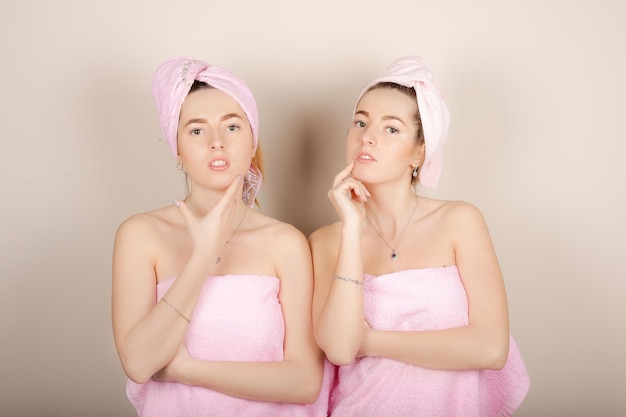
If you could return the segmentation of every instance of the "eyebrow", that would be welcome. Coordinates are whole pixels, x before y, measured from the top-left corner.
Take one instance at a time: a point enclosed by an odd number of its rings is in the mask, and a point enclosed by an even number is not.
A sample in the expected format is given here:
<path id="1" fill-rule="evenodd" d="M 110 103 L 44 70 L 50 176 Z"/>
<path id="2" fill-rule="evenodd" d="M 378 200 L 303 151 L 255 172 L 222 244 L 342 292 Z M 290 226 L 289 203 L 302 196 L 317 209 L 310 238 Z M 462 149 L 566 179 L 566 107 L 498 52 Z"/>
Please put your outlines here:
<path id="1" fill-rule="evenodd" d="M 244 118 L 240 115 L 236 113 L 230 113 L 225 115 L 220 118 L 220 121 L 224 121 L 229 119 L 232 118 L 238 118 L 242 119 Z"/>
<path id="2" fill-rule="evenodd" d="M 404 125 L 406 125 L 403 120 L 395 116 L 390 115 L 386 115 L 381 118 L 384 120 L 395 120 L 403 124 Z M 362 110 L 360 110 L 355 113 L 355 117 L 357 115 L 362 115 L 366 117 L 369 117 L 369 112 Z"/>
<path id="3" fill-rule="evenodd" d="M 243 120 L 242 116 L 236 113 L 230 113 L 226 114 L 220 118 L 220 121 L 224 121 L 233 118 L 239 118 Z M 185 125 L 186 126 L 196 123 L 207 123 L 207 119 L 203 118 L 193 118 L 188 121 Z"/>

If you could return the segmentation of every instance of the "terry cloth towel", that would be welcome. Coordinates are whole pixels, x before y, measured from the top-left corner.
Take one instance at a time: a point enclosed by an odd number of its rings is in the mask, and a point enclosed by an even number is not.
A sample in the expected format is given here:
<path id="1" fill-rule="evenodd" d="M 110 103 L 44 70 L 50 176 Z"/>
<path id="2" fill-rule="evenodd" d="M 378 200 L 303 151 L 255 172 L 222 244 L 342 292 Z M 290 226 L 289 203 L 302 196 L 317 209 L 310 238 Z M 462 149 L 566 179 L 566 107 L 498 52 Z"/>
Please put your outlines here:
<path id="1" fill-rule="evenodd" d="M 418 107 L 422 123 L 425 145 L 425 158 L 419 172 L 419 183 L 431 189 L 436 188 L 442 170 L 442 158 L 441 149 L 447 137 L 450 116 L 448 108 L 439 90 L 438 83 L 432 71 L 430 64 L 421 57 L 413 56 L 405 56 L 397 59 L 387 68 L 381 76 L 369 83 L 361 93 L 357 101 L 357 105 L 365 93 L 372 87 L 382 82 L 390 82 L 414 89 L 416 93 Z"/>
<path id="2" fill-rule="evenodd" d="M 181 107 L 194 81 L 201 81 L 230 95 L 240 106 L 248 119 L 253 134 L 254 150 L 258 147 L 259 123 L 259 117 L 257 105 L 253 95 L 245 81 L 227 70 L 207 63 L 192 57 L 181 56 L 171 58 L 160 65 L 154 75 L 152 83 L 152 93 L 158 112 L 161 130 L 174 156 L 178 156 L 177 145 L 177 131 Z M 243 199 L 246 204 L 253 208 L 256 195 L 262 183 L 262 173 L 252 163 L 245 177 Z"/>
<path id="3" fill-rule="evenodd" d="M 230 361 L 283 361 L 284 321 L 278 296 L 280 280 L 275 276 L 251 275 L 227 275 L 210 277 L 206 280 L 191 320 L 184 342 L 191 356 L 203 360 Z M 263 417 L 270 416 L 283 417 L 326 417 L 333 367 L 327 362 L 322 391 L 316 403 L 304 405 L 300 404 L 261 402 L 237 398 L 204 388 L 176 383 L 150 380 L 145 384 L 138 384 L 128 379 L 126 390 L 128 397 L 140 417 L 171 417 L 230 416 Z M 166 293 L 176 279 L 170 279 L 158 284 L 157 293 L 159 299 Z"/>
<path id="4" fill-rule="evenodd" d="M 526 396 L 530 382 L 523 360 L 515 343 L 511 337 L 508 359 L 502 370 L 489 370 L 447 371 L 427 369 L 385 358 L 369 357 L 358 359 L 351 365 L 339 367 L 336 385 L 331 394 L 330 415 L 334 417 L 390 417 L 421 416 L 442 417 L 503 417 L 512 415 Z M 388 330 L 434 330 L 458 327 L 468 324 L 468 301 L 456 266 L 401 271 L 378 276 L 364 275 L 365 312 L 368 323 L 375 329 Z"/>

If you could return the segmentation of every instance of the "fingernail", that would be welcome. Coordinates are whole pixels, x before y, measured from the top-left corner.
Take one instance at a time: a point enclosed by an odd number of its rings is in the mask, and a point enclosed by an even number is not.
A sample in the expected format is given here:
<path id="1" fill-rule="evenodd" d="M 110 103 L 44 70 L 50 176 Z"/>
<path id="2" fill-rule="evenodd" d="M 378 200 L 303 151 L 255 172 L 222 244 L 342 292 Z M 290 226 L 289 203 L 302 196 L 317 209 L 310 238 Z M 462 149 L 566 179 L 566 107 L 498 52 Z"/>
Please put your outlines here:
<path id="1" fill-rule="evenodd" d="M 175 199 L 174 198 L 173 203 L 174 205 L 178 207 L 180 206 L 180 201 L 179 201 Z"/>

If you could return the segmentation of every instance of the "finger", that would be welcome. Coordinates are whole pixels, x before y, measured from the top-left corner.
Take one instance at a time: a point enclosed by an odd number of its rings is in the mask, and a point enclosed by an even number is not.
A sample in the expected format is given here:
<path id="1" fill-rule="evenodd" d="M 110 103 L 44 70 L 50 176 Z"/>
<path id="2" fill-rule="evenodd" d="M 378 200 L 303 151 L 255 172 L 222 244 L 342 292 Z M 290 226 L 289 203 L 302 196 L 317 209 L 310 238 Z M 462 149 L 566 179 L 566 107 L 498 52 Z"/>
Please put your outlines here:
<path id="1" fill-rule="evenodd" d="M 347 178 L 348 178 L 354 167 L 355 162 L 353 160 L 341 171 L 336 175 L 333 183 L 333 187 L 337 187 L 336 186 Z"/>
<path id="2" fill-rule="evenodd" d="M 356 198 L 358 201 L 363 202 L 367 201 L 370 196 L 370 194 L 365 185 L 358 180 L 354 179 L 355 178 L 351 178 L 346 181 L 350 181 L 353 184 L 350 188 L 351 196 L 354 200 Z"/>
<path id="3" fill-rule="evenodd" d="M 173 200 L 173 204 L 177 207 L 183 218 L 186 223 L 189 223 L 189 220 L 193 218 L 193 216 L 187 206 L 185 202 L 180 200 Z"/>
<path id="4" fill-rule="evenodd" d="M 353 189 L 352 191 L 353 195 L 353 199 L 354 199 L 362 203 L 366 202 L 368 199 L 367 195 L 360 189 Z"/>
<path id="5" fill-rule="evenodd" d="M 354 196 L 358 196 L 362 200 L 367 200 L 369 193 L 366 188 L 361 182 L 357 180 L 351 177 L 344 180 L 329 192 L 337 196 L 341 195 L 352 198 Z"/>
<path id="6" fill-rule="evenodd" d="M 241 176 L 237 176 L 231 183 L 225 192 L 217 203 L 215 207 L 222 210 L 234 201 L 237 202 L 237 193 L 238 187 L 241 182 L 242 178 Z"/>

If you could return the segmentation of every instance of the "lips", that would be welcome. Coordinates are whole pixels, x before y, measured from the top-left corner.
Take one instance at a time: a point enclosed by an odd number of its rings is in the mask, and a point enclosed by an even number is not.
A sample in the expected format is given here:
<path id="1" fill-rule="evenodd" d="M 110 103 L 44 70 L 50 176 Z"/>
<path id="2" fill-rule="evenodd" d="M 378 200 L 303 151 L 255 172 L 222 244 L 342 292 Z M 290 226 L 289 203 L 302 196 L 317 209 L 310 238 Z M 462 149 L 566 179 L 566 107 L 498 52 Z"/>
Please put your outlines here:
<path id="1" fill-rule="evenodd" d="M 376 159 L 370 154 L 366 152 L 360 152 L 356 154 L 355 160 L 362 163 L 367 163 L 376 162 Z"/>
<path id="2" fill-rule="evenodd" d="M 216 171 L 222 171 L 228 169 L 230 162 L 225 159 L 220 158 L 216 158 L 209 163 L 209 168 Z"/>

